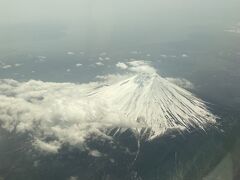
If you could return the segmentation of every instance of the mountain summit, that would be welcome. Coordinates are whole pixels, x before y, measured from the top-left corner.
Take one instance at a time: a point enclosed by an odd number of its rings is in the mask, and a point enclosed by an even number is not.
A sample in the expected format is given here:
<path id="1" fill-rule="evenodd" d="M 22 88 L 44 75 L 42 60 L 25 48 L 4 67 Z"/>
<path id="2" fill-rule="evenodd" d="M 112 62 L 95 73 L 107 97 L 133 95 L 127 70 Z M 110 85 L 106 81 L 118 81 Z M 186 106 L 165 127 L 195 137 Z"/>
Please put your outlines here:
<path id="1" fill-rule="evenodd" d="M 186 129 L 188 130 L 193 127 L 204 129 L 205 125 L 209 123 L 214 123 L 216 118 L 208 109 L 204 102 L 195 96 L 190 92 L 170 82 L 156 73 L 151 73 L 141 72 L 119 82 L 97 89 L 94 96 L 105 100 L 117 111 L 132 124 L 138 123 L 140 127 L 151 128 L 154 132 L 154 136 L 161 134 L 170 128 Z"/>

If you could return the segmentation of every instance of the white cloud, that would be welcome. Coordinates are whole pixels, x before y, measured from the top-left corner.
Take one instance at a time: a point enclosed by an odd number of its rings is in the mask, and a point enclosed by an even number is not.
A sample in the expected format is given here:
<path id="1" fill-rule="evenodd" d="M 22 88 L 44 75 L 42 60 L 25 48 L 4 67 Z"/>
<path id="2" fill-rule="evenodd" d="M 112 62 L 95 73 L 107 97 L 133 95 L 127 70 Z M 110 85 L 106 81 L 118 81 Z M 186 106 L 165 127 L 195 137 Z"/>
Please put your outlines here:
<path id="1" fill-rule="evenodd" d="M 156 73 L 156 69 L 149 65 L 149 62 L 141 60 L 136 60 L 132 61 L 129 61 L 128 64 L 132 67 L 130 67 L 127 69 L 133 72 L 144 73 Z"/>
<path id="2" fill-rule="evenodd" d="M 133 59 L 129 59 L 131 60 L 126 63 L 120 62 L 119 61 L 116 65 L 116 67 L 136 73 L 148 73 L 153 74 L 151 73 L 155 73 L 158 71 L 153 67 L 151 66 L 149 61 L 139 60 Z"/>
<path id="3" fill-rule="evenodd" d="M 77 63 L 76 66 L 77 67 L 79 67 L 83 65 L 81 63 Z"/>
<path id="4" fill-rule="evenodd" d="M 121 126 L 124 122 L 120 114 L 109 109 L 109 105 L 105 103 L 105 100 L 100 98 L 87 98 L 87 94 L 99 86 L 99 83 L 92 83 L 79 85 L 68 83 L 47 83 L 40 81 L 31 81 L 22 83 L 12 80 L 0 80 L 0 119 L 2 127 L 9 131 L 15 131 L 19 133 L 27 132 L 33 135 L 34 139 L 34 147 L 38 148 L 43 151 L 56 152 L 62 143 L 68 143 L 71 145 L 75 145 L 80 146 L 84 143 L 86 138 L 92 134 L 105 137 L 106 135 L 101 130 L 101 128 Z M 56 138 L 54 141 L 46 141 L 45 139 L 52 136 Z"/>
<path id="5" fill-rule="evenodd" d="M 135 72 L 152 73 L 156 73 L 156 70 L 153 68 L 146 65 L 140 65 L 142 66 L 130 67 L 129 70 Z"/>
<path id="6" fill-rule="evenodd" d="M 117 67 L 121 69 L 127 69 L 128 67 L 125 63 L 119 62 L 116 64 L 116 68 Z"/>
<path id="7" fill-rule="evenodd" d="M 236 23 L 238 24 L 231 26 L 233 27 L 228 28 L 225 30 L 223 31 L 227 32 L 232 33 L 240 34 L 240 23 Z"/>
<path id="8" fill-rule="evenodd" d="M 9 69 L 9 68 L 22 66 L 22 64 L 18 64 L 18 63 L 12 65 L 6 64 L 0 62 L 0 68 L 5 69 Z"/>
<path id="9" fill-rule="evenodd" d="M 96 65 L 101 66 L 105 65 L 101 62 L 96 62 Z"/>
<path id="10" fill-rule="evenodd" d="M 92 150 L 89 152 L 89 156 L 90 155 L 94 157 L 102 157 L 104 155 L 102 153 L 97 150 Z"/>
<path id="11" fill-rule="evenodd" d="M 187 79 L 181 78 L 171 78 L 170 77 L 166 78 L 167 80 L 185 89 L 194 89 L 194 85 L 189 81 Z"/>
<path id="12" fill-rule="evenodd" d="M 5 65 L 1 67 L 4 69 L 8 69 L 12 67 L 12 65 Z"/>
<path id="13" fill-rule="evenodd" d="M 39 140 L 40 139 L 35 139 L 34 144 L 32 144 L 41 150 L 45 152 L 52 153 L 57 153 L 59 149 L 61 146 L 61 145 L 58 141 L 48 142 L 49 143 Z"/>
<path id="14" fill-rule="evenodd" d="M 230 29 L 224 31 L 226 32 L 233 33 L 240 34 L 240 28 L 234 28 L 236 29 Z"/>
<path id="15" fill-rule="evenodd" d="M 120 62 L 119 61 L 116 65 L 116 67 L 118 67 L 122 69 L 137 73 L 156 73 L 156 69 L 149 65 L 151 63 L 148 61 L 140 60 L 132 59 L 126 63 Z"/>
<path id="16" fill-rule="evenodd" d="M 75 55 L 75 53 L 70 51 L 66 53 L 69 55 Z"/>
<path id="17" fill-rule="evenodd" d="M 72 176 L 67 179 L 69 180 L 76 180 L 80 179 L 76 176 Z"/>
<path id="18" fill-rule="evenodd" d="M 146 62 L 143 60 L 139 60 L 131 59 L 131 61 L 127 62 L 129 65 L 137 67 L 136 66 L 146 65 Z"/>
<path id="19" fill-rule="evenodd" d="M 104 58 L 100 57 L 97 59 L 100 61 L 104 61 Z"/>
<path id="20" fill-rule="evenodd" d="M 34 62 L 40 62 L 41 63 L 46 61 L 47 59 L 47 57 L 43 56 L 38 56 L 37 58 L 39 59 Z"/>
<path id="21" fill-rule="evenodd" d="M 22 66 L 22 64 L 19 64 L 17 63 L 13 65 L 16 67 Z"/>
<path id="22" fill-rule="evenodd" d="M 186 54 L 182 54 L 181 56 L 184 58 L 190 57 Z"/>

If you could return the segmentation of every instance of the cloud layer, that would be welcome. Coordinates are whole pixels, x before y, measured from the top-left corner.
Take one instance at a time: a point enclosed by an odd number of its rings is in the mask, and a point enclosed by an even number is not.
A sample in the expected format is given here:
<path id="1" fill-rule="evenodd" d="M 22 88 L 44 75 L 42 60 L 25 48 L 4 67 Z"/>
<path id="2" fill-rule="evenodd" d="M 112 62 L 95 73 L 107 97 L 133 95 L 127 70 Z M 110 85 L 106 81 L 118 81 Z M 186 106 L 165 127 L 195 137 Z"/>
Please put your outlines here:
<path id="1" fill-rule="evenodd" d="M 90 92 L 99 87 L 104 85 L 107 82 L 83 84 L 59 83 L 53 83 L 38 81 L 19 82 L 7 79 L 0 81 L 0 121 L 3 128 L 11 132 L 24 133 L 29 133 L 33 135 L 34 139 L 34 146 L 46 151 L 55 152 L 59 149 L 62 143 L 68 143 L 71 145 L 76 145 L 81 146 L 89 135 L 106 136 L 100 129 L 104 129 L 114 127 L 128 126 L 120 114 L 110 108 L 109 105 L 104 102 L 104 99 L 97 99 L 88 97 Z M 47 141 L 45 140 L 50 137 L 54 137 L 54 141 Z"/>
<path id="2" fill-rule="evenodd" d="M 96 136 L 100 138 L 111 138 L 106 135 L 105 130 L 117 127 L 128 128 L 135 128 L 149 127 L 149 124 L 139 123 L 137 119 L 133 120 L 129 118 L 125 111 L 122 111 L 109 101 L 119 97 L 111 97 L 111 92 L 108 92 L 106 96 L 103 96 L 105 90 L 111 90 L 114 96 L 114 91 L 120 91 L 125 87 L 130 90 L 136 87 L 139 92 L 145 92 L 145 89 L 139 86 L 145 83 L 145 79 L 139 79 L 137 76 L 137 82 L 133 81 L 133 86 L 129 87 L 118 83 L 124 79 L 134 76 L 139 73 L 156 74 L 156 70 L 147 63 L 143 61 L 131 61 L 126 64 L 118 63 L 117 67 L 133 72 L 122 75 L 110 75 L 98 77 L 100 81 L 86 84 L 58 83 L 45 82 L 32 80 L 27 82 L 20 82 L 8 79 L 0 80 L 0 123 L 1 127 L 11 132 L 22 133 L 29 133 L 33 138 L 33 145 L 40 150 L 55 153 L 61 148 L 62 144 L 67 143 L 75 146 L 84 147 L 85 140 L 91 136 Z M 214 117 L 207 110 L 201 101 L 199 108 L 206 115 L 210 115 L 214 122 Z M 97 93 L 101 94 L 98 96 L 94 95 Z M 175 88 L 175 84 L 170 86 Z M 152 83 L 150 80 L 147 84 Z M 181 90 L 177 88 L 178 91 L 183 91 Z M 148 90 L 146 92 L 153 92 Z M 127 99 L 132 97 L 125 97 Z M 192 95 L 186 92 L 190 96 Z M 115 87 L 121 88 L 116 89 Z"/>

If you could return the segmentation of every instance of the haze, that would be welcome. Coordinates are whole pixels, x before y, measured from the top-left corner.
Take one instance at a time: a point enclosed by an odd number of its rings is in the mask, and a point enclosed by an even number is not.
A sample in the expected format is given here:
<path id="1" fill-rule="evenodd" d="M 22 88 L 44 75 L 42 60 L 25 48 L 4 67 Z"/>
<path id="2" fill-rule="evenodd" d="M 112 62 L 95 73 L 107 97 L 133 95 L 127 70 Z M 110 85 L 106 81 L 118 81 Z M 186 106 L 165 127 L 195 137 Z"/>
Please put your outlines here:
<path id="1" fill-rule="evenodd" d="M 214 32 L 221 31 L 225 28 L 234 24 L 239 21 L 240 15 L 238 12 L 240 5 L 239 1 L 235 0 L 214 0 L 210 1 L 204 0 L 148 0 L 133 0 L 129 1 L 125 0 L 118 1 L 114 0 L 50 0 L 24 0 L 20 1 L 8 0 L 1 0 L 0 14 L 0 39 L 4 46 L 13 47 L 17 45 L 29 42 L 33 43 L 33 40 L 45 39 L 50 40 L 53 38 L 64 38 L 63 44 L 70 44 L 77 43 L 77 45 L 86 48 L 117 48 L 120 46 L 146 44 L 164 42 L 173 40 L 184 39 L 188 36 L 195 33 Z"/>

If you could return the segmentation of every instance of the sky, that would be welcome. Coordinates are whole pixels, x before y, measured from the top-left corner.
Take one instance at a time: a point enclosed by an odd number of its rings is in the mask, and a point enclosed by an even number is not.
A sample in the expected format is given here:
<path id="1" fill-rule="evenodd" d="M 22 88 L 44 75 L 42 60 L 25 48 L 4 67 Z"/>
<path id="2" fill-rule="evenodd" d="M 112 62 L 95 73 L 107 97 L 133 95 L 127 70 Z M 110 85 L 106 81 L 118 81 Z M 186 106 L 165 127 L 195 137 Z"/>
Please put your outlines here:
<path id="1" fill-rule="evenodd" d="M 134 0 L 130 1 L 124 0 L 120 1 L 112 0 L 60 0 L 62 1 L 54 0 L 44 0 L 40 1 L 36 0 L 23 0 L 19 1 L 15 0 L 1 0 L 1 14 L 5 15 L 0 17 L 0 21 L 8 23 L 42 21 L 55 21 L 71 23 L 71 21 L 76 23 L 78 20 L 92 18 L 98 20 L 109 18 L 109 19 L 114 18 L 112 23 L 116 20 L 119 22 L 123 21 L 127 23 L 134 18 L 141 20 L 155 17 L 155 22 L 157 18 L 168 20 L 163 16 L 168 16 L 170 20 L 174 17 L 175 19 L 179 18 L 178 14 L 181 14 L 181 18 L 188 17 L 188 20 L 196 21 L 198 16 L 213 18 L 219 17 L 220 18 L 226 18 L 235 16 L 240 5 L 239 1 L 235 0 L 214 0 L 210 1 L 204 0 L 205 1 L 195 0 L 158 0 L 160 1 L 152 0 L 147 1 L 141 0 Z M 148 24 L 155 23 L 153 21 Z"/>
<path id="2" fill-rule="evenodd" d="M 210 1 L 204 0 L 135 0 L 128 1 L 124 0 L 119 1 L 111 0 L 48 0 L 0 0 L 1 4 L 0 11 L 0 32 L 3 36 L 1 37 L 7 42 L 15 36 L 21 36 L 25 28 L 31 32 L 37 34 L 37 31 L 53 31 L 60 30 L 67 34 L 69 38 L 76 41 L 80 41 L 89 46 L 115 46 L 126 43 L 131 44 L 157 43 L 161 40 L 178 39 L 182 39 L 192 33 L 211 31 L 232 25 L 239 22 L 240 14 L 238 11 L 240 7 L 240 2 L 236 0 L 214 0 Z"/>

